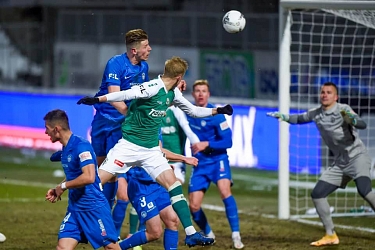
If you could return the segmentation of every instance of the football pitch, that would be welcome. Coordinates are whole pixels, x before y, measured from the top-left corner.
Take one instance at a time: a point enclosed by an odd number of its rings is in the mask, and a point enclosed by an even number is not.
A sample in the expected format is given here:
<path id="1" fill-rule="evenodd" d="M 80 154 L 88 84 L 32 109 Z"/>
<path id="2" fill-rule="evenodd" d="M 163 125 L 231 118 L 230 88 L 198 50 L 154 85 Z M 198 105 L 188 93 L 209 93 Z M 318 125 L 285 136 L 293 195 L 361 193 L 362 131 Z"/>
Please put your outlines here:
<path id="1" fill-rule="evenodd" d="M 0 147 L 0 232 L 6 235 L 7 239 L 4 243 L 0 243 L 0 249 L 29 249 L 34 250 L 55 249 L 59 225 L 64 216 L 67 204 L 67 197 L 65 193 L 62 201 L 52 204 L 44 201 L 44 197 L 48 188 L 53 187 L 63 178 L 53 176 L 53 171 L 61 169 L 59 163 L 50 163 L 47 158 L 50 153 L 27 150 L 20 151 Z M 240 213 L 240 221 L 242 240 L 245 245 L 245 249 L 304 249 L 310 248 L 309 243 L 323 236 L 325 230 L 320 226 L 307 225 L 292 221 L 282 221 L 271 217 L 277 215 L 277 174 L 253 169 L 246 169 L 232 168 L 234 184 L 232 190 L 237 202 Z M 216 236 L 216 245 L 203 249 L 232 249 L 231 232 L 223 210 L 223 205 L 215 186 L 211 186 L 204 200 L 206 214 Z M 373 249 L 375 237 L 373 233 L 337 228 L 340 239 L 340 245 L 320 249 Z M 374 217 L 351 217 L 349 218 L 334 218 L 334 222 L 337 224 L 375 229 L 375 222 Z M 144 245 L 143 249 L 157 250 L 163 249 L 162 240 Z M 185 236 L 181 226 L 179 249 L 189 249 L 182 244 Z M 122 237 L 126 236 L 128 232 L 128 216 L 123 224 Z M 81 244 L 77 249 L 92 249 L 90 245 Z M 187 195 L 187 186 L 185 182 L 184 191 Z"/>

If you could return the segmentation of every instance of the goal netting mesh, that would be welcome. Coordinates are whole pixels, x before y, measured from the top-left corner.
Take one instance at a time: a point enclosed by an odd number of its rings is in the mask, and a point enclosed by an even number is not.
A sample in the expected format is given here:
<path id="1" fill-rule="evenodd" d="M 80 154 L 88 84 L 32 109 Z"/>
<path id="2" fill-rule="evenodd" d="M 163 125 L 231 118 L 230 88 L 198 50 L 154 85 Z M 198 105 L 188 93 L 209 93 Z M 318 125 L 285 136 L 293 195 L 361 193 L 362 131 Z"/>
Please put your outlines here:
<path id="1" fill-rule="evenodd" d="M 328 81 L 336 83 L 339 89 L 339 102 L 349 104 L 367 123 L 367 129 L 360 132 L 360 136 L 367 147 L 371 157 L 375 157 L 375 69 L 374 65 L 375 37 L 375 11 L 367 10 L 294 10 L 290 11 L 291 23 L 291 86 L 290 90 L 291 100 L 291 112 L 301 112 L 319 105 L 319 92 L 321 84 Z M 316 215 L 310 196 L 311 191 L 321 174 L 332 162 L 332 155 L 322 141 L 314 124 L 299 126 L 291 126 L 290 133 L 290 216 L 307 217 Z M 346 189 L 340 189 L 329 196 L 329 201 L 333 215 L 350 215 L 367 214 L 372 211 L 357 192 L 353 181 Z"/>

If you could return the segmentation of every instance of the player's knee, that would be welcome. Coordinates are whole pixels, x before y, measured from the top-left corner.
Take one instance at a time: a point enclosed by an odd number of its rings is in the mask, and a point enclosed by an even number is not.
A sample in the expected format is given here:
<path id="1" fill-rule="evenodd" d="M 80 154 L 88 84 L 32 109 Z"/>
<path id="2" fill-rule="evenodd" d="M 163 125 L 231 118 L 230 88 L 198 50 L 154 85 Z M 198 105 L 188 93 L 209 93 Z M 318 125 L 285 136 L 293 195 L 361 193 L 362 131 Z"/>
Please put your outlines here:
<path id="1" fill-rule="evenodd" d="M 169 230 L 174 230 L 174 231 L 178 230 L 178 227 L 180 222 L 178 217 L 177 214 L 173 214 L 175 215 L 171 215 L 168 220 L 165 224 L 166 224 L 166 228 L 171 229 Z"/>
<path id="2" fill-rule="evenodd" d="M 162 229 L 161 225 L 159 226 L 153 226 L 150 230 L 148 227 L 147 232 L 147 240 L 150 241 L 158 240 L 161 237 L 162 233 Z"/>
<path id="3" fill-rule="evenodd" d="M 315 186 L 311 193 L 311 198 L 314 199 L 318 199 L 325 198 L 335 190 L 338 188 L 338 187 L 334 185 L 327 182 L 323 181 L 320 180 Z"/>
<path id="4" fill-rule="evenodd" d="M 193 213 L 194 213 L 200 210 L 201 205 L 200 204 L 193 201 L 189 201 L 189 208 L 192 214 Z"/>
<path id="5" fill-rule="evenodd" d="M 371 183 L 371 179 L 368 177 L 362 176 L 364 177 L 360 177 L 355 180 L 356 186 L 357 186 L 357 190 L 361 197 L 365 198 L 372 190 Z"/>

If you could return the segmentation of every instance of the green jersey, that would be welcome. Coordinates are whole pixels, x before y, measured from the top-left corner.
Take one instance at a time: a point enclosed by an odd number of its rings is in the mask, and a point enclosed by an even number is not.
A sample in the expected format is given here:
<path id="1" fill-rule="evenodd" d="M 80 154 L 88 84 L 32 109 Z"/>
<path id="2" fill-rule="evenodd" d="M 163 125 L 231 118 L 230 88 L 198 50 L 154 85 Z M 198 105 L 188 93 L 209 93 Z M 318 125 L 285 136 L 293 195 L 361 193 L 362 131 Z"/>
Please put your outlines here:
<path id="1" fill-rule="evenodd" d="M 152 148 L 159 145 L 159 134 L 163 118 L 165 117 L 167 108 L 173 104 L 177 106 L 189 115 L 195 117 L 206 117 L 212 115 L 212 108 L 208 108 L 196 107 L 183 97 L 178 88 L 174 88 L 168 91 L 167 90 L 160 76 L 158 78 L 142 84 L 134 86 L 130 89 L 122 91 L 106 94 L 107 102 L 111 102 L 129 100 L 133 100 L 128 108 L 128 112 L 125 120 L 122 126 L 122 133 L 124 139 L 139 146 L 147 148 Z"/>
<path id="2" fill-rule="evenodd" d="M 165 148 L 177 154 L 183 154 L 184 152 L 184 148 L 186 141 L 186 136 L 184 132 L 178 122 L 178 121 L 174 115 L 172 108 L 168 109 L 166 113 L 166 117 L 163 119 L 162 124 L 161 130 L 163 142 L 163 148 Z"/>

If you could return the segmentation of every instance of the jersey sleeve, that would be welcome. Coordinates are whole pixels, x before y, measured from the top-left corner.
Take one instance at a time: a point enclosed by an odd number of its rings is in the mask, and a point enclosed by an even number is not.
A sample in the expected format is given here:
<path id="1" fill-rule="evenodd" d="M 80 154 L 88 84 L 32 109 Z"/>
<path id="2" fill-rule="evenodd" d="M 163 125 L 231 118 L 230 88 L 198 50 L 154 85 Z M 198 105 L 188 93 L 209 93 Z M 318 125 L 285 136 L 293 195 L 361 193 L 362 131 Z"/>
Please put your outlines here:
<path id="1" fill-rule="evenodd" d="M 114 58 L 113 58 L 108 61 L 104 72 L 103 77 L 104 78 L 106 83 L 108 83 L 108 86 L 120 86 L 121 82 L 120 80 L 121 74 L 121 66 L 118 61 Z"/>
<path id="2" fill-rule="evenodd" d="M 198 137 L 191 129 L 189 125 L 189 123 L 185 115 L 182 110 L 176 107 L 171 107 L 171 109 L 174 115 L 180 126 L 183 130 L 185 134 L 189 140 L 192 144 L 196 143 L 200 141 Z"/>
<path id="3" fill-rule="evenodd" d="M 213 149 L 224 149 L 231 148 L 232 146 L 232 132 L 228 124 L 224 115 L 221 114 L 216 116 L 215 117 L 216 135 L 214 139 L 214 140 L 209 141 L 209 147 Z"/>
<path id="4" fill-rule="evenodd" d="M 90 164 L 95 164 L 95 159 L 94 161 L 95 156 L 92 152 L 92 148 L 90 144 L 88 143 L 80 143 L 77 145 L 76 152 L 81 169 L 82 168 Z"/>
<path id="5" fill-rule="evenodd" d="M 158 93 L 161 88 L 164 88 L 164 84 L 160 82 L 154 81 L 149 81 L 151 82 L 146 82 L 139 85 L 132 86 L 130 89 L 122 91 L 110 93 L 105 95 L 107 99 L 107 102 L 112 102 L 128 100 L 139 99 L 146 99 L 150 98 Z"/>
<path id="6" fill-rule="evenodd" d="M 212 116 L 212 108 L 210 108 L 198 107 L 192 104 L 186 99 L 184 98 L 182 94 L 178 88 L 174 89 L 175 96 L 173 102 L 174 105 L 178 107 L 184 112 L 190 116 L 193 117 L 200 117 L 200 118 Z"/>
<path id="7" fill-rule="evenodd" d="M 317 108 L 313 108 L 315 109 L 311 109 L 303 113 L 299 114 L 291 115 L 289 116 L 289 120 L 288 122 L 292 124 L 301 124 L 308 123 L 312 122 L 317 112 Z"/>

